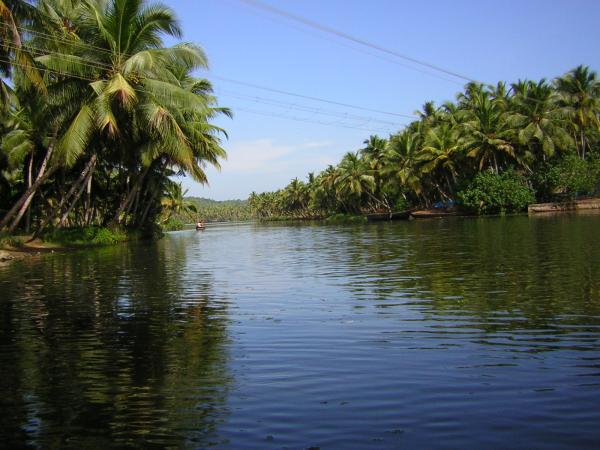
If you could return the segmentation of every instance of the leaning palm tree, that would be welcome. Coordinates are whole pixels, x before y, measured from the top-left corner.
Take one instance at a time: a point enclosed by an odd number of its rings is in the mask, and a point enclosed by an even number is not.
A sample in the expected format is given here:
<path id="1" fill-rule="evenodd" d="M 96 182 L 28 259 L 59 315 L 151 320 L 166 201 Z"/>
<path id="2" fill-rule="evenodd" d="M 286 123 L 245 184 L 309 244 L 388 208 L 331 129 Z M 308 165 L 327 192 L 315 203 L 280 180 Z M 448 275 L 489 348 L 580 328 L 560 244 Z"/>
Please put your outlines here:
<path id="1" fill-rule="evenodd" d="M 40 73 L 33 62 L 32 54 L 23 44 L 22 34 L 27 29 L 22 26 L 32 24 L 36 19 L 39 24 L 39 18 L 36 8 L 29 2 L 22 0 L 0 0 L 0 104 L 3 110 L 8 109 L 9 102 L 11 95 L 11 88 L 4 79 L 10 77 L 15 69 L 23 74 L 33 86 L 45 94 L 45 86 Z"/>
<path id="2" fill-rule="evenodd" d="M 109 151 L 117 157 L 119 170 L 129 175 L 120 177 L 125 184 L 114 222 L 120 221 L 124 214 L 137 200 L 146 175 L 159 167 L 166 169 L 169 164 L 174 164 L 200 181 L 207 181 L 202 168 L 205 161 L 212 163 L 225 152 L 215 145 L 215 131 L 207 122 L 212 115 L 222 112 L 209 107 L 210 96 L 197 94 L 197 84 L 183 86 L 182 75 L 207 65 L 203 52 L 194 44 L 181 44 L 166 48 L 162 46 L 162 34 L 181 37 L 179 24 L 172 10 L 159 4 L 147 4 L 141 0 L 82 1 L 71 16 L 76 18 L 78 29 L 68 32 L 72 50 L 67 54 L 53 47 L 35 59 L 49 74 L 60 74 L 51 91 L 51 105 L 54 109 L 54 134 L 47 150 L 53 161 L 69 167 L 84 155 L 91 161 L 98 151 Z M 27 191 L 17 208 L 5 216 L 0 227 L 15 215 L 11 228 L 15 227 L 27 202 L 38 186 L 34 183 L 34 189 Z M 102 141 L 106 145 L 89 145 Z"/>

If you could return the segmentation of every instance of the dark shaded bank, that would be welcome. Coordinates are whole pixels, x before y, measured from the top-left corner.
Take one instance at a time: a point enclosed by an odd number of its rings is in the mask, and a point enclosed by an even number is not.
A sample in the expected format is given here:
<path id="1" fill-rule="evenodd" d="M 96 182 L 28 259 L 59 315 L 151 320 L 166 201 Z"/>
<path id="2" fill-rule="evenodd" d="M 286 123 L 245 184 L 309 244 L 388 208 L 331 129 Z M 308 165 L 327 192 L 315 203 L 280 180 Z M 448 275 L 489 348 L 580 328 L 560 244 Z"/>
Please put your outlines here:
<path id="1" fill-rule="evenodd" d="M 158 227 L 154 226 L 143 230 L 127 230 L 115 228 L 90 227 L 65 229 L 58 229 L 45 234 L 40 239 L 30 235 L 22 235 L 18 236 L 6 235 L 0 236 L 0 264 L 5 264 L 10 262 L 44 254 L 62 253 L 79 249 L 102 247 L 126 243 L 157 240 L 163 236 L 162 232 Z"/>

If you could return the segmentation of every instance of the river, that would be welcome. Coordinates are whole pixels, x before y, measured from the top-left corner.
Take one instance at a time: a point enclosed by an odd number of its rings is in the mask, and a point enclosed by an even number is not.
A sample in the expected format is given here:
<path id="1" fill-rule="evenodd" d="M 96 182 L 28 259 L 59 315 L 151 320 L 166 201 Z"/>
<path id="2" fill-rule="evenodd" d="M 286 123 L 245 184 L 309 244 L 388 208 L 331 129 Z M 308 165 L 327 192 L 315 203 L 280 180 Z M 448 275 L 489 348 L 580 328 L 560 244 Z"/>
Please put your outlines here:
<path id="1" fill-rule="evenodd" d="M 600 438 L 600 215 L 543 217 L 471 218 L 342 226 L 275 224 L 210 225 L 206 230 L 170 233 L 160 242 L 133 244 L 32 258 L 0 269 L 0 433 L 5 448 L 192 448 L 255 449 L 482 448 L 598 448 Z"/>

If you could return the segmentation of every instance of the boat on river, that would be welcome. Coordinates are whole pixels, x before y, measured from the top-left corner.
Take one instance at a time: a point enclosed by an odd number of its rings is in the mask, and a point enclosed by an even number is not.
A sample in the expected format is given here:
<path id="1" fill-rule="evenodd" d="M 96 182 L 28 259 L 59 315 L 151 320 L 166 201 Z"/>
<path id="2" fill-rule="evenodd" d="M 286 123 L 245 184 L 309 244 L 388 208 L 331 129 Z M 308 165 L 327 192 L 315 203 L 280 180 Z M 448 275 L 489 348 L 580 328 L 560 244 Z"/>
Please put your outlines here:
<path id="1" fill-rule="evenodd" d="M 377 221 L 403 220 L 408 220 L 412 212 L 417 209 L 408 209 L 406 210 L 393 212 L 393 211 L 386 212 L 382 212 L 367 214 L 366 215 L 367 220 L 372 222 Z"/>
<path id="2" fill-rule="evenodd" d="M 556 212 L 563 212 L 600 209 L 600 198 L 587 198 L 583 199 L 559 202 L 548 203 L 530 204 L 528 207 L 529 214 Z"/>
<path id="3" fill-rule="evenodd" d="M 465 215 L 464 211 L 462 211 L 455 207 L 449 208 L 439 208 L 425 209 L 415 210 L 410 214 L 412 219 L 442 218 L 443 217 L 454 217 L 458 216 Z"/>

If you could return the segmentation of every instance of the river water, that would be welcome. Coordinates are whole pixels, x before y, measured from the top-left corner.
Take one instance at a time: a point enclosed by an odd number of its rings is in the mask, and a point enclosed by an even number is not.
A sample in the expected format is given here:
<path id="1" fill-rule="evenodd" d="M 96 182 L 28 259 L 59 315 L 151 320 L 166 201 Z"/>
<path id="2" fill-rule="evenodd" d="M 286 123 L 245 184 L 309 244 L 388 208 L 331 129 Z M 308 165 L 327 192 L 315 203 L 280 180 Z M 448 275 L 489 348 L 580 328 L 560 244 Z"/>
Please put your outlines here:
<path id="1" fill-rule="evenodd" d="M 439 220 L 342 226 L 241 224 L 209 226 L 206 230 L 171 233 L 157 243 L 136 244 L 39 257 L 0 268 L 0 446 L 67 449 L 150 448 L 296 449 L 443 448 L 597 448 L 600 444 L 600 215 Z"/>

